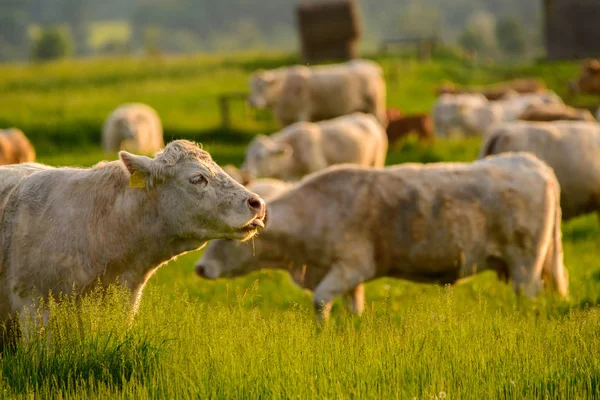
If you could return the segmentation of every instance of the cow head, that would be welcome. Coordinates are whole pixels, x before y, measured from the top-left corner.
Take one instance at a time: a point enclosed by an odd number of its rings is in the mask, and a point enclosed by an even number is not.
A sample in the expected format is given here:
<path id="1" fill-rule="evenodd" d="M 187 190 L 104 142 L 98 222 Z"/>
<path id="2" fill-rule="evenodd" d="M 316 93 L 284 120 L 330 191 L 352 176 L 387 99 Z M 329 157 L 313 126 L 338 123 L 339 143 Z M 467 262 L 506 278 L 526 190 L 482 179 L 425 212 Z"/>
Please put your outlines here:
<path id="1" fill-rule="evenodd" d="M 270 107 L 276 102 L 280 91 L 280 78 L 276 72 L 272 71 L 259 70 L 252 75 L 250 79 L 250 88 L 251 92 L 248 101 L 251 106 L 258 109 L 262 109 Z"/>
<path id="2" fill-rule="evenodd" d="M 196 262 L 195 269 L 196 273 L 201 277 L 208 279 L 216 279 L 222 277 L 234 277 L 243 275 L 260 268 L 257 255 L 257 250 L 262 251 L 256 247 L 261 247 L 260 240 L 258 240 L 253 243 L 240 243 L 230 240 L 217 240 L 209 243 L 201 258 Z"/>
<path id="3" fill-rule="evenodd" d="M 130 177 L 130 186 L 136 190 L 140 190 L 153 205 L 166 233 L 175 239 L 197 241 L 200 245 L 207 240 L 223 238 L 242 240 L 247 240 L 254 236 L 264 225 L 266 210 L 265 202 L 257 195 L 249 191 L 230 177 L 211 159 L 210 155 L 195 143 L 183 140 L 178 140 L 170 143 L 153 158 L 135 155 L 121 151 L 119 156 Z"/>
<path id="4" fill-rule="evenodd" d="M 279 178 L 287 176 L 293 162 L 293 149 L 289 144 L 276 141 L 264 135 L 257 135 L 248 146 L 246 153 L 246 159 L 242 168 L 243 171 L 253 178 L 262 178 L 266 177 Z"/>

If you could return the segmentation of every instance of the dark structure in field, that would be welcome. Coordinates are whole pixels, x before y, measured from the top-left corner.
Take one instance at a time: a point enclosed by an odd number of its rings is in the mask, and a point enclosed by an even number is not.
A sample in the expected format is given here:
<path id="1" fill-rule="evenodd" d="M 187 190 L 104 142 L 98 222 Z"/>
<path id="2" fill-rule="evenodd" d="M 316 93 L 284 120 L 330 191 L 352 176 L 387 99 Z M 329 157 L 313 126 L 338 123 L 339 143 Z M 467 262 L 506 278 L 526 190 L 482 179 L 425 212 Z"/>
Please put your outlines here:
<path id="1" fill-rule="evenodd" d="M 358 56 L 358 40 L 361 34 L 361 28 L 358 8 L 353 0 L 335 0 L 326 2 L 310 3 L 302 3 L 297 8 L 297 22 L 302 45 L 303 60 L 308 63 L 329 60 L 347 61 Z"/>
<path id="2" fill-rule="evenodd" d="M 600 0 L 543 0 L 545 20 L 545 41 L 548 59 L 555 59 L 600 57 Z"/>

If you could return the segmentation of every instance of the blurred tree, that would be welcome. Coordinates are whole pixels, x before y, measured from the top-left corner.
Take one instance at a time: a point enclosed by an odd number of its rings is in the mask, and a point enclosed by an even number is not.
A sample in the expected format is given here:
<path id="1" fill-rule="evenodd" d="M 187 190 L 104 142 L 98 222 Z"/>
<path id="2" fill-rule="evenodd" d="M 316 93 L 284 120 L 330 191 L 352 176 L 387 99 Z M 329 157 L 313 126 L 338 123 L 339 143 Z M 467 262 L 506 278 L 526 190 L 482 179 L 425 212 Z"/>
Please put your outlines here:
<path id="1" fill-rule="evenodd" d="M 494 16 L 486 12 L 476 12 L 471 15 L 468 20 L 465 28 L 459 37 L 459 44 L 466 50 L 472 52 L 476 52 L 483 55 L 494 56 L 497 54 L 498 50 L 495 33 L 495 20 Z"/>
<path id="2" fill-rule="evenodd" d="M 441 26 L 443 23 L 442 16 L 439 8 L 434 7 L 430 5 L 420 2 L 409 4 L 401 15 L 399 29 L 400 33 L 407 36 L 430 36 L 441 30 Z"/>
<path id="3" fill-rule="evenodd" d="M 32 52 L 32 58 L 36 61 L 46 61 L 64 58 L 71 54 L 73 46 L 73 42 L 72 39 L 67 31 L 55 27 L 43 29 L 39 38 L 35 41 Z"/>
<path id="4" fill-rule="evenodd" d="M 68 25 L 71 31 L 74 41 L 76 54 L 85 54 L 88 49 L 88 31 L 86 22 L 86 9 L 88 4 L 88 0 L 64 0 L 64 13 L 63 11 L 64 20 Z"/>
<path id="5" fill-rule="evenodd" d="M 460 36 L 458 42 L 459 40 L 459 45 L 469 52 L 476 53 L 485 53 L 486 49 L 486 45 L 485 42 L 481 36 L 475 29 L 471 28 L 466 28 Z"/>
<path id="6" fill-rule="evenodd" d="M 499 47 L 506 55 L 515 56 L 522 56 L 525 50 L 525 34 L 521 23 L 517 18 L 510 16 L 499 18 L 496 25 L 496 37 Z"/>
<path id="7" fill-rule="evenodd" d="M 26 57 L 28 44 L 29 44 L 28 33 L 29 18 L 27 13 L 28 5 L 26 0 L 2 0 L 0 3 L 0 60 L 6 60 L 17 59 Z"/>

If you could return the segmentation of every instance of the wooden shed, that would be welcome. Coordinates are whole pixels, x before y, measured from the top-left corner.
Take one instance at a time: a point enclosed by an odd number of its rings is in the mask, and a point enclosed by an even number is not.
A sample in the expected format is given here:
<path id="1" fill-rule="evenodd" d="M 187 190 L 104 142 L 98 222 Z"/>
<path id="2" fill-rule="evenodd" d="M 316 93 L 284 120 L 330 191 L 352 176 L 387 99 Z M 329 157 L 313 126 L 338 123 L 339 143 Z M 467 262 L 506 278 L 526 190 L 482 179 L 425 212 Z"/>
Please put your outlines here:
<path id="1" fill-rule="evenodd" d="M 315 62 L 327 60 L 335 60 L 344 61 L 358 57 L 358 40 L 361 34 L 361 28 L 358 10 L 354 0 L 332 0 L 327 2 L 309 3 L 301 3 L 297 8 L 297 24 L 300 35 L 302 51 L 304 62 Z"/>
<path id="2" fill-rule="evenodd" d="M 600 57 L 600 0 L 543 0 L 545 19 L 545 42 L 548 59 L 554 59 Z"/>

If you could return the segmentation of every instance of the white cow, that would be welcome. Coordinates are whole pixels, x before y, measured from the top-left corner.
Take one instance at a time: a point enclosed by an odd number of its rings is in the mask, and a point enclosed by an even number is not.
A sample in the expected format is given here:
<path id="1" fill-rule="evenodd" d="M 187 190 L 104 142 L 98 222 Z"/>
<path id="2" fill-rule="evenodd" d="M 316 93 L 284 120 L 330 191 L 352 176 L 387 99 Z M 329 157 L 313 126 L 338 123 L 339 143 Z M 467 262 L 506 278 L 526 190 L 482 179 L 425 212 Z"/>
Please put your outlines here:
<path id="1" fill-rule="evenodd" d="M 332 300 L 347 293 L 353 298 L 351 309 L 359 314 L 363 308 L 362 283 L 380 277 L 388 276 L 421 282 L 450 284 L 485 270 L 496 270 L 500 278 L 511 279 L 514 290 L 532 296 L 537 294 L 545 280 L 563 296 L 567 296 L 568 278 L 563 263 L 561 231 L 560 189 L 552 169 L 532 155 L 521 153 L 491 157 L 471 163 L 406 164 L 384 168 L 363 168 L 356 166 L 335 166 L 307 177 L 289 190 L 268 202 L 269 218 L 266 228 L 252 246 L 240 245 L 227 241 L 212 242 L 196 265 L 197 274 L 208 279 L 237 276 L 262 268 L 286 269 L 298 284 L 314 292 L 314 305 L 318 316 L 327 318 Z"/>
<path id="2" fill-rule="evenodd" d="M 301 121 L 319 121 L 329 119 L 359 111 L 374 114 L 382 125 L 386 125 L 386 88 L 382 69 L 376 62 L 365 60 L 354 60 L 347 63 L 314 67 L 296 66 L 266 71 L 260 70 L 254 73 L 250 79 L 251 93 L 249 99 L 250 106 L 261 109 L 266 108 L 273 110 L 276 118 L 283 127 Z"/>
<path id="3" fill-rule="evenodd" d="M 103 147 L 105 152 L 114 152 L 122 149 L 147 154 L 153 153 L 164 147 L 163 130 L 161 122 L 159 117 L 155 110 L 147 105 L 139 103 L 128 103 L 120 106 L 111 113 L 107 118 L 104 124 L 102 135 L 102 139 Z"/>
<path id="4" fill-rule="evenodd" d="M 598 156 L 600 152 L 600 125 L 596 122 L 571 121 L 538 122 L 519 121 L 499 124 L 488 131 L 480 153 L 480 158 L 493 154 L 508 152 L 525 151 L 534 154 L 553 168 L 561 187 L 561 205 L 564 219 L 569 219 L 589 212 L 600 211 L 600 160 Z"/>
<path id="5" fill-rule="evenodd" d="M 303 122 L 294 124 L 270 136 L 258 135 L 249 145 L 246 152 L 246 159 L 241 169 L 250 176 L 256 178 L 269 177 L 285 180 L 297 180 L 306 175 L 335 164 L 352 163 L 367 166 L 384 166 L 388 143 L 384 128 L 380 125 L 375 117 L 369 114 L 355 113 L 350 115 L 316 123 Z"/>
<path id="6" fill-rule="evenodd" d="M 433 110 L 435 124 L 436 136 L 446 137 L 454 130 L 461 132 L 466 136 L 481 136 L 494 124 L 504 121 L 514 121 L 522 114 L 525 109 L 531 105 L 564 105 L 562 99 L 555 92 L 548 91 L 540 93 L 512 94 L 495 101 L 488 101 L 482 94 L 461 94 L 457 95 L 445 94 L 441 96 L 436 103 Z"/>
<path id="7" fill-rule="evenodd" d="M 192 142 L 178 140 L 171 143 L 153 159 L 120 151 L 120 161 L 101 163 L 90 169 L 55 168 L 31 164 L 0 167 L 1 220 L 0 231 L 1 261 L 0 270 L 0 322 L 32 307 L 37 296 L 72 292 L 75 287 L 78 292 L 85 293 L 98 284 L 105 286 L 117 282 L 131 290 L 134 313 L 145 284 L 158 267 L 179 254 L 202 247 L 210 239 L 225 238 L 248 241 L 264 225 L 265 205 L 263 200 L 233 180 L 214 163 L 209 154 Z"/>
<path id="8" fill-rule="evenodd" d="M 472 125 L 476 125 L 485 123 L 485 121 L 476 121 L 485 118 L 485 116 L 473 116 L 465 122 L 465 114 L 473 115 L 472 110 L 487 109 L 489 102 L 483 94 L 441 94 L 434 105 L 432 112 L 434 123 L 435 133 L 437 137 L 446 137 L 456 132 L 459 132 L 469 136 L 476 134 L 479 128 L 474 129 Z"/>

